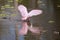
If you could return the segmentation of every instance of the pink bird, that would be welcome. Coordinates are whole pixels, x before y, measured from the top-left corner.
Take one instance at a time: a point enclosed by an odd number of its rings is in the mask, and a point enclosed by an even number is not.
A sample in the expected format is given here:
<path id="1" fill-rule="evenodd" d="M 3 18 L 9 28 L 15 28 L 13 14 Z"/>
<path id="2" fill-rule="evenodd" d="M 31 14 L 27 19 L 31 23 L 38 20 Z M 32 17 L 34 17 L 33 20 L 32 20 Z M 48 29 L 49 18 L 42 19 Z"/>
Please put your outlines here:
<path id="1" fill-rule="evenodd" d="M 40 29 L 37 27 L 32 27 L 31 23 L 29 22 L 29 18 L 33 16 L 36 16 L 42 14 L 42 10 L 33 10 L 28 13 L 27 9 L 24 5 L 20 5 L 19 4 L 18 9 L 22 17 L 21 20 L 26 22 L 22 22 L 22 28 L 20 30 L 19 34 L 22 35 L 26 35 L 29 29 L 32 33 L 40 33 Z M 29 25 L 28 24 L 30 24 L 30 28 Z M 27 20 L 28 20 L 28 21 L 27 22 Z"/>

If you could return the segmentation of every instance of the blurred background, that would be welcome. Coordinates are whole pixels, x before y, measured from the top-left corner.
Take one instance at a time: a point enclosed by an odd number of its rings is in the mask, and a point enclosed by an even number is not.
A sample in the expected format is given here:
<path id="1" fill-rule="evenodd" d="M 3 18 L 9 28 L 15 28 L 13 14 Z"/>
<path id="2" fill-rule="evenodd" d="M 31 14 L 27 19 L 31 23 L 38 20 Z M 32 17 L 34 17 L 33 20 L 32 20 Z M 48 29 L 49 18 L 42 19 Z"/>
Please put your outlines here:
<path id="1" fill-rule="evenodd" d="M 60 14 L 60 0 L 0 0 L 0 35 L 0 40 L 60 40 L 59 33 L 60 29 L 59 25 L 60 27 L 60 18 L 59 20 Z M 45 30 L 47 31 L 45 32 L 41 32 L 41 34 L 39 35 L 32 35 L 31 32 L 28 32 L 28 34 L 24 36 L 20 36 L 18 35 L 19 27 L 16 27 L 16 23 L 21 22 L 19 21 L 21 17 L 21 16 L 17 8 L 18 6 L 19 5 L 22 4 L 26 6 L 29 12 L 30 11 L 34 9 L 39 9 L 43 11 L 44 12 L 40 15 L 33 17 L 31 17 L 31 22 L 33 26 L 42 27 L 44 31 Z M 5 15 L 1 15 L 2 14 L 9 14 L 7 16 Z M 12 15 L 11 17 L 11 14 L 16 14 L 16 16 Z M 22 25 L 20 24 L 19 24 L 20 26 Z"/>

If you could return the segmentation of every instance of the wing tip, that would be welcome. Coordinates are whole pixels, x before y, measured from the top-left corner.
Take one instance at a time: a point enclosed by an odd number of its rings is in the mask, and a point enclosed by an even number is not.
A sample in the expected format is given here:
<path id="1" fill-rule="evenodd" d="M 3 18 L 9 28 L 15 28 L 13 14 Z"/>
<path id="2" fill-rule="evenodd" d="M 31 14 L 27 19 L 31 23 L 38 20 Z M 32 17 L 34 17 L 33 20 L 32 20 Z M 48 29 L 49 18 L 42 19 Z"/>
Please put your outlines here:
<path id="1" fill-rule="evenodd" d="M 40 14 L 42 14 L 44 12 L 41 10 L 39 10 Z"/>
<path id="2" fill-rule="evenodd" d="M 18 8 L 25 6 L 23 5 L 19 5 Z"/>

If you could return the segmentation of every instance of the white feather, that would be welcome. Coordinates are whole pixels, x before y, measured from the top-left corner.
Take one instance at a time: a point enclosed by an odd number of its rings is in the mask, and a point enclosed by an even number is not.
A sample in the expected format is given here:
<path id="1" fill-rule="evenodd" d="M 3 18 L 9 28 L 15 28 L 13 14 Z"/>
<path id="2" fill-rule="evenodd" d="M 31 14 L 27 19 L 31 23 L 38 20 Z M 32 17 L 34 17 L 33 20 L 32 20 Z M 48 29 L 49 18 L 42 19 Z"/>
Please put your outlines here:
<path id="1" fill-rule="evenodd" d="M 28 17 L 36 16 L 42 14 L 42 10 L 33 10 L 29 12 Z"/>
<path id="2" fill-rule="evenodd" d="M 19 5 L 18 7 L 18 11 L 19 10 L 22 17 L 22 20 L 26 20 L 28 15 L 28 13 L 27 8 L 23 5 Z"/>

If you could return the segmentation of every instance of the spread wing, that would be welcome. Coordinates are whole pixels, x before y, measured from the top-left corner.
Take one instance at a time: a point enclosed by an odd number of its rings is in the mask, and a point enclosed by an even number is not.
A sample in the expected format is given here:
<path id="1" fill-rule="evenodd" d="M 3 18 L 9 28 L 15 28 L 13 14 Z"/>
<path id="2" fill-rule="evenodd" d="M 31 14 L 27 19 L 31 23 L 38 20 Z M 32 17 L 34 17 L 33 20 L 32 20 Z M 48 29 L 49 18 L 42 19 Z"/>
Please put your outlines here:
<path id="1" fill-rule="evenodd" d="M 29 29 L 32 33 L 36 34 L 40 34 L 40 30 L 39 27 L 30 27 Z"/>
<path id="2" fill-rule="evenodd" d="M 19 10 L 22 17 L 22 21 L 23 20 L 27 19 L 28 13 L 27 8 L 23 5 L 19 5 L 18 7 L 18 11 Z"/>
<path id="3" fill-rule="evenodd" d="M 33 27 L 31 23 L 31 27 L 30 25 L 29 30 L 30 31 L 35 34 L 40 34 L 40 30 L 39 27 Z"/>
<path id="4" fill-rule="evenodd" d="M 19 32 L 20 35 L 26 35 L 28 31 L 28 26 L 26 22 L 23 22 L 22 25 L 22 27 Z"/>
<path id="5" fill-rule="evenodd" d="M 42 14 L 42 10 L 33 10 L 29 12 L 28 17 L 30 17 Z"/>

